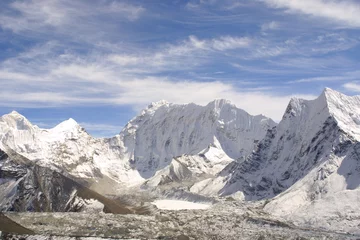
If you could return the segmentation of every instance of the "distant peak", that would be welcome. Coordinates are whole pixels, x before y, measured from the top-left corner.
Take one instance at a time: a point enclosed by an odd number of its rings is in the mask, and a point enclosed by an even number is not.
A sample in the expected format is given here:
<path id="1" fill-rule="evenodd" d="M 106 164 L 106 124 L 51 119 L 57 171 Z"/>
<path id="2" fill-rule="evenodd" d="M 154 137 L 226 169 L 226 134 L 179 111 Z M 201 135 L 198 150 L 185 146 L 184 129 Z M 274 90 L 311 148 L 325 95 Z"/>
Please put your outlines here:
<path id="1" fill-rule="evenodd" d="M 153 113 L 158 109 L 163 106 L 168 106 L 171 104 L 165 100 L 159 100 L 161 101 L 153 102 L 150 104 L 149 104 L 147 108 L 146 108 L 142 111 L 142 115 L 148 113 L 152 114 Z"/>
<path id="2" fill-rule="evenodd" d="M 80 125 L 74 120 L 75 119 L 70 118 L 69 119 L 64 121 L 57 125 L 54 129 L 61 131 L 65 131 L 70 130 L 75 128 Z"/>
<path id="3" fill-rule="evenodd" d="M 330 91 L 334 91 L 334 90 L 328 87 L 325 87 L 323 91 L 325 92 Z"/>
<path id="4" fill-rule="evenodd" d="M 213 102 L 220 104 L 231 104 L 231 101 L 226 99 L 215 99 Z"/>
<path id="5" fill-rule="evenodd" d="M 71 125 L 78 125 L 78 124 L 73 118 L 69 118 L 69 119 L 64 122 L 66 122 Z"/>
<path id="6" fill-rule="evenodd" d="M 323 94 L 327 96 L 335 96 L 333 95 L 337 96 L 341 96 L 339 95 L 343 96 L 347 96 L 346 95 L 330 88 L 326 87 L 326 89 L 325 87 L 322 93 Z"/>
<path id="7" fill-rule="evenodd" d="M 321 95 L 320 94 L 320 98 L 324 99 L 327 102 L 339 102 L 343 101 L 348 98 L 350 97 L 346 95 L 332 89 L 325 87 Z"/>
<path id="8" fill-rule="evenodd" d="M 14 110 L 8 114 L 7 114 L 3 116 L 7 116 L 15 119 L 26 119 L 23 115 Z"/>
<path id="9" fill-rule="evenodd" d="M 10 113 L 5 115 L 0 119 L 3 121 L 4 121 L 10 126 L 17 129 L 22 130 L 28 130 L 32 128 L 32 124 L 22 115 L 15 111 L 13 111 Z"/>
<path id="10" fill-rule="evenodd" d="M 230 100 L 222 99 L 216 99 L 214 100 L 207 105 L 210 106 L 208 105 L 213 106 L 217 108 L 220 107 L 220 108 L 225 105 L 233 105 Z"/>
<path id="11" fill-rule="evenodd" d="M 21 114 L 14 110 L 10 113 L 10 115 L 14 115 L 23 116 Z"/>
<path id="12" fill-rule="evenodd" d="M 332 93 L 339 93 L 339 92 L 332 89 L 328 87 L 325 87 L 323 91 L 323 92 Z"/>
<path id="13" fill-rule="evenodd" d="M 153 102 L 149 105 L 148 104 L 148 109 L 158 108 L 164 105 L 168 105 L 169 103 L 168 101 L 164 100 L 159 100 L 161 101 Z"/>

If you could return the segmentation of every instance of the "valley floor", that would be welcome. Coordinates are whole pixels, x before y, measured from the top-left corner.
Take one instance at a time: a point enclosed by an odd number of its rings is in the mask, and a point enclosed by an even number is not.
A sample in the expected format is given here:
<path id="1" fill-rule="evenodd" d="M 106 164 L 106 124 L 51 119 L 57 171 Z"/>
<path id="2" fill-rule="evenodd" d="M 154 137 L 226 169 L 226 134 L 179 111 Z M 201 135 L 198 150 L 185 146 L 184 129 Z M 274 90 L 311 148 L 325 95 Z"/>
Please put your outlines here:
<path id="1" fill-rule="evenodd" d="M 271 216 L 262 211 L 262 205 L 232 201 L 222 201 L 205 210 L 159 210 L 151 215 L 120 215 L 96 213 L 5 213 L 0 219 L 0 231 L 6 231 L 11 227 L 18 231 L 19 225 L 23 226 L 19 234 L 31 234 L 26 236 L 22 235 L 23 239 L 94 239 L 183 239 L 297 239 L 359 239 L 360 235 L 336 232 L 329 230 L 297 226 L 293 224 Z M 14 236 L 3 236 L 2 239 L 13 239 Z"/>

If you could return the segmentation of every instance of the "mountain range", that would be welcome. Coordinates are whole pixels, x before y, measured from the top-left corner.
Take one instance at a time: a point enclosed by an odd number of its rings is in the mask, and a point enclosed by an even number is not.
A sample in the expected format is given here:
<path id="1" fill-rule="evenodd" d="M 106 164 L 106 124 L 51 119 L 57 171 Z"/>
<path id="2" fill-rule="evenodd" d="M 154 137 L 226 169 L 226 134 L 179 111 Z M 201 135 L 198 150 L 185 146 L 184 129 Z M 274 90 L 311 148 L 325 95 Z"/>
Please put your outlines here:
<path id="1" fill-rule="evenodd" d="M 158 196 L 194 199 L 213 199 L 225 197 L 243 201 L 264 201 L 264 210 L 268 213 L 301 222 L 320 220 L 325 224 L 337 224 L 340 229 L 343 220 L 355 217 L 360 205 L 360 96 L 347 96 L 327 87 L 316 100 L 291 99 L 281 121 L 277 123 L 262 115 L 253 116 L 225 100 L 216 100 L 205 106 L 192 104 L 179 105 L 161 101 L 151 104 L 127 124 L 119 134 L 111 138 L 94 138 L 72 118 L 51 129 L 43 129 L 32 124 L 23 116 L 15 112 L 0 117 L 0 206 L 1 210 L 24 211 L 78 211 L 93 200 L 105 206 L 120 206 L 112 199 L 127 192 L 140 192 Z M 80 205 L 72 204 L 76 200 Z"/>

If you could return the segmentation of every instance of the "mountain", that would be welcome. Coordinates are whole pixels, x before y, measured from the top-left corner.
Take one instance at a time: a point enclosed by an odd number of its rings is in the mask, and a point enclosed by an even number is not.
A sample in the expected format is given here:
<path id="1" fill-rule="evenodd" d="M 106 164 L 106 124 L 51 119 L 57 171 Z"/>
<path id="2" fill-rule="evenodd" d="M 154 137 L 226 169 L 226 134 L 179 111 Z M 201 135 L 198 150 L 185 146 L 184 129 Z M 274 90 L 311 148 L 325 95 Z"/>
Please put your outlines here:
<path id="1" fill-rule="evenodd" d="M 147 194 L 145 202 L 153 197 L 186 198 L 192 200 L 207 200 L 231 195 L 227 200 L 235 199 L 249 201 L 249 205 L 285 219 L 299 226 L 335 229 L 359 233 L 360 217 L 358 210 L 360 206 L 360 96 L 351 97 L 327 88 L 316 100 L 291 99 L 279 125 L 262 115 L 252 116 L 225 100 L 216 100 L 203 107 L 193 104 L 178 105 L 162 101 L 151 104 L 127 124 L 119 134 L 111 138 L 95 139 L 71 118 L 51 129 L 42 129 L 32 124 L 23 116 L 15 111 L 0 118 L 0 197 L 0 209 L 18 211 L 77 211 L 100 206 L 110 212 L 121 213 L 140 213 L 148 210 L 120 203 L 109 195 L 118 196 L 142 189 Z"/>
<path id="2" fill-rule="evenodd" d="M 298 153 L 298 161 L 304 162 L 296 168 L 289 169 L 290 175 L 289 179 L 295 177 L 284 187 L 288 189 L 277 196 L 265 206 L 265 210 L 275 215 L 279 215 L 295 222 L 324 228 L 350 231 L 359 233 L 360 215 L 358 211 L 360 205 L 360 96 L 350 97 L 326 88 L 322 95 L 313 102 L 307 102 L 313 105 L 315 115 L 310 115 L 308 125 L 312 126 L 302 137 L 303 142 L 306 149 Z M 316 125 L 314 121 L 309 122 L 316 117 L 320 125 Z M 296 112 L 300 116 L 299 111 L 293 111 L 294 107 L 292 103 L 290 112 Z M 323 109 L 322 114 L 319 109 Z M 299 172 L 298 167 L 302 167 Z M 291 181 L 295 183 L 290 185 Z"/>
<path id="3" fill-rule="evenodd" d="M 272 120 L 261 115 L 252 116 L 225 100 L 216 100 L 205 106 L 200 106 L 193 104 L 177 105 L 161 101 L 150 105 L 142 111 L 140 115 L 131 120 L 120 133 L 112 138 L 102 139 L 93 138 L 79 125 L 72 119 L 63 122 L 51 129 L 42 129 L 33 125 L 23 116 L 15 111 L 0 118 L 0 145 L 13 150 L 40 166 L 49 168 L 61 173 L 66 173 L 79 180 L 86 182 L 90 188 L 100 191 L 107 189 L 109 193 L 117 192 L 118 188 L 108 189 L 112 186 L 127 186 L 140 185 L 149 181 L 153 184 L 165 174 L 172 181 L 180 181 L 183 177 L 202 175 L 212 175 L 216 174 L 232 161 L 242 161 L 252 150 L 258 141 L 264 137 L 268 129 L 276 125 Z M 187 173 L 184 175 L 175 175 L 180 172 Z"/>
<path id="4" fill-rule="evenodd" d="M 193 104 L 180 105 L 172 104 L 163 101 L 152 104 L 139 115 L 127 124 L 119 136 L 126 149 L 124 153 L 125 159 L 129 159 L 130 166 L 138 171 L 141 176 L 153 185 L 157 182 L 172 181 L 199 175 L 215 175 L 232 161 L 242 161 L 252 150 L 258 141 L 264 137 L 267 130 L 276 125 L 272 120 L 261 115 L 252 116 L 225 100 L 216 100 L 203 107 Z"/>
<path id="5" fill-rule="evenodd" d="M 264 139 L 259 142 L 254 151 L 244 162 L 232 162 L 214 178 L 207 179 L 192 186 L 191 191 L 200 194 L 218 194 L 223 196 L 232 195 L 245 200 L 253 200 L 272 199 L 266 202 L 265 210 L 271 213 L 289 218 L 293 221 L 314 222 L 316 218 L 320 226 L 327 225 L 331 222 L 339 225 L 339 216 L 348 220 L 360 217 L 355 213 L 359 210 L 360 188 L 360 96 L 350 97 L 327 88 L 317 99 L 309 101 L 295 98 L 291 100 L 280 123 L 274 129 L 269 129 Z M 360 222 L 354 221 L 349 226 Z"/>
<path id="6" fill-rule="evenodd" d="M 78 182 L 60 173 L 45 167 L 38 166 L 33 162 L 18 154 L 8 149 L 6 153 L 0 149 L 0 212 L 10 211 L 21 212 L 31 211 L 42 212 L 78 212 L 82 211 L 101 212 L 101 211 L 118 214 L 128 214 L 132 213 L 143 214 L 150 212 L 150 208 L 133 206 L 123 201 L 108 198 L 84 186 Z"/>
<path id="7" fill-rule="evenodd" d="M 311 101 L 293 98 L 290 102 L 280 123 L 274 129 L 269 129 L 265 137 L 256 147 L 253 153 L 243 163 L 233 162 L 217 176 L 224 179 L 224 184 L 218 193 L 222 195 L 228 195 L 239 191 L 246 200 L 256 200 L 272 198 L 290 187 L 295 183 L 307 176 L 310 172 L 328 162 L 333 162 L 333 157 L 344 153 L 345 149 L 356 146 L 360 136 L 360 100 L 359 96 L 349 97 L 327 88 L 317 99 Z M 324 175 L 330 174 L 325 170 Z"/>

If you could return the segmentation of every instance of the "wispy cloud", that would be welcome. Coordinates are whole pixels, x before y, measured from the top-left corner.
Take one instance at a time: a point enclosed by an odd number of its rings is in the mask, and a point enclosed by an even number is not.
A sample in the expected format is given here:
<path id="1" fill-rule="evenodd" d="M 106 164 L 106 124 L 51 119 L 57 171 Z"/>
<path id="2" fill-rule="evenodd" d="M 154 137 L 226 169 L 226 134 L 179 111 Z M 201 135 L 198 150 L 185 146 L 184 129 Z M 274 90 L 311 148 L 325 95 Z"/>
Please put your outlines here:
<path id="1" fill-rule="evenodd" d="M 353 92 L 360 93 L 360 83 L 358 82 L 351 82 L 341 85 L 347 90 Z"/>
<path id="2" fill-rule="evenodd" d="M 325 82 L 345 81 L 356 80 L 360 79 L 360 71 L 355 71 L 351 72 L 347 72 L 341 75 L 333 76 L 326 76 L 316 77 L 306 78 L 295 80 L 288 82 L 289 83 L 300 83 Z"/>
<path id="3" fill-rule="evenodd" d="M 76 66 L 71 66 L 74 71 L 66 70 L 64 75 L 52 75 L 49 72 L 48 79 L 52 80 L 41 84 L 42 91 L 38 90 L 39 85 L 36 82 L 31 88 L 14 90 L 2 88 L 0 92 L 0 101 L 3 106 L 40 107 L 75 106 L 89 105 L 93 106 L 100 105 L 130 105 L 137 109 L 147 105 L 150 102 L 165 99 L 171 102 L 178 103 L 185 103 L 192 102 L 204 105 L 216 98 L 227 98 L 237 105 L 253 114 L 264 114 L 277 120 L 280 119 L 286 105 L 292 95 L 278 95 L 274 92 L 270 93 L 268 88 L 244 88 L 238 89 L 232 84 L 215 81 L 207 82 L 199 82 L 182 80 L 180 79 L 176 81 L 161 77 L 130 78 L 131 80 L 125 77 L 119 72 L 113 71 L 108 74 L 103 74 L 106 70 L 99 68 L 85 67 L 85 69 L 92 69 L 91 76 L 86 75 L 77 75 L 82 71 L 80 67 L 76 72 Z M 98 91 L 89 91 L 88 87 L 105 91 L 99 95 Z M 51 92 L 44 91 L 51 86 Z M 59 82 L 56 86 L 52 85 L 53 82 Z M 314 96 L 303 96 L 309 98 Z M 81 77 L 81 81 L 77 80 Z"/>
<path id="4" fill-rule="evenodd" d="M 259 0 L 266 3 L 270 7 L 274 8 L 285 9 L 289 13 L 299 13 L 309 15 L 311 16 L 324 18 L 337 23 L 345 27 L 356 28 L 360 28 L 360 6 L 358 2 L 354 1 L 322 0 Z"/>
<path id="5" fill-rule="evenodd" d="M 144 1 L 100 0 L 92 1 L 50 0 L 27 1 L 19 0 L 0 5 L 0 27 L 5 30 L 6 37 L 3 52 L 0 62 L 0 106 L 34 108 L 74 106 L 130 106 L 137 110 L 160 98 L 176 103 L 194 102 L 203 105 L 216 98 L 226 98 L 253 114 L 263 113 L 279 121 L 290 98 L 297 93 L 314 92 L 288 85 L 286 91 L 282 85 L 292 79 L 295 83 L 340 81 L 356 83 L 358 75 L 344 74 L 354 72 L 358 63 L 346 54 L 359 45 L 359 38 L 347 30 L 327 29 L 315 30 L 296 20 L 288 22 L 281 20 L 276 9 L 289 10 L 320 17 L 328 22 L 329 17 L 323 13 L 314 13 L 302 6 L 310 7 L 310 1 L 289 1 L 263 0 L 269 5 L 264 5 L 261 1 L 211 0 L 196 0 L 186 3 L 178 1 L 152 5 Z M 317 7 L 333 8 L 357 5 L 353 2 L 341 4 L 336 0 L 329 5 L 324 1 L 312 1 Z M 93 132 L 102 128 L 113 132 L 112 126 L 88 125 Z M 335 16 L 336 24 L 350 25 L 347 21 Z M 297 32 L 295 22 L 308 31 Z M 306 98 L 313 98 L 313 94 L 300 94 Z M 181 23 L 188 20 L 191 24 Z"/>
<path id="6" fill-rule="evenodd" d="M 270 21 L 272 22 L 265 23 L 261 25 L 261 29 L 262 31 L 275 30 L 279 28 L 280 27 L 280 23 L 279 23 L 275 21 Z"/>
<path id="7" fill-rule="evenodd" d="M 187 39 L 173 43 L 163 43 L 153 49 L 140 49 L 133 53 L 128 53 L 122 49 L 115 49 L 112 53 L 100 52 L 81 55 L 58 51 L 58 46 L 56 42 L 45 43 L 43 49 L 40 44 L 17 56 L 6 60 L 0 64 L 2 87 L 0 91 L 0 101 L 3 106 L 40 107 L 47 107 L 97 105 L 129 105 L 137 109 L 146 106 L 149 102 L 164 99 L 176 103 L 194 102 L 200 104 L 205 104 L 215 98 L 226 98 L 253 114 L 258 114 L 262 113 L 275 119 L 280 119 L 284 108 L 293 94 L 283 94 L 277 93 L 276 88 L 259 84 L 239 87 L 235 82 L 218 81 L 217 77 L 199 82 L 187 78 L 183 75 L 177 76 L 167 76 L 167 74 L 178 71 L 195 70 L 213 63 L 214 59 L 232 59 L 243 61 L 250 57 L 254 59 L 266 56 L 270 58 L 284 54 L 282 48 L 275 47 L 265 40 L 251 39 L 249 37 L 221 36 L 214 38 L 201 38 L 191 35 Z M 255 73 L 284 75 L 284 70 L 266 68 L 260 69 L 252 65 L 229 61 L 229 64 L 243 71 Z M 301 44 L 297 41 L 289 44 L 284 41 L 283 45 L 290 45 L 285 51 L 294 53 Z M 310 99 L 313 95 L 303 96 Z M 270 108 L 266 103 L 272 103 Z"/>
<path id="8" fill-rule="evenodd" d="M 66 33 L 75 37 L 80 34 L 89 30 L 100 30 L 101 28 L 97 26 L 98 22 L 94 23 L 91 19 L 101 16 L 110 17 L 115 15 L 129 21 L 135 21 L 145 12 L 145 8 L 140 5 L 133 5 L 128 3 L 115 1 L 104 1 L 98 0 L 89 2 L 81 0 L 77 1 L 65 0 L 30 0 L 28 1 L 18 0 L 11 3 L 7 9 L 0 10 L 0 27 L 11 30 L 18 33 L 33 31 L 41 33 L 57 32 L 61 34 Z M 102 21 L 102 25 L 110 25 L 100 19 L 99 17 L 97 21 Z"/>
<path id="9" fill-rule="evenodd" d="M 188 40 L 179 45 L 170 46 L 167 51 L 172 54 L 176 54 L 180 55 L 188 53 L 196 50 L 217 51 L 224 51 L 245 48 L 249 48 L 251 41 L 248 37 L 242 37 L 222 36 L 218 38 L 208 39 L 202 40 L 193 35 L 191 35 Z"/>
<path id="10" fill-rule="evenodd" d="M 177 70 L 183 70 L 190 69 L 201 64 L 203 64 L 211 60 L 214 54 L 219 54 L 224 56 L 231 51 L 239 51 L 249 49 L 252 41 L 247 37 L 221 36 L 217 38 L 207 39 L 200 39 L 192 35 L 187 39 L 175 44 L 164 44 L 156 50 L 134 54 L 110 54 L 107 58 L 109 61 L 123 67 L 123 72 L 152 73 L 164 71 Z"/>

